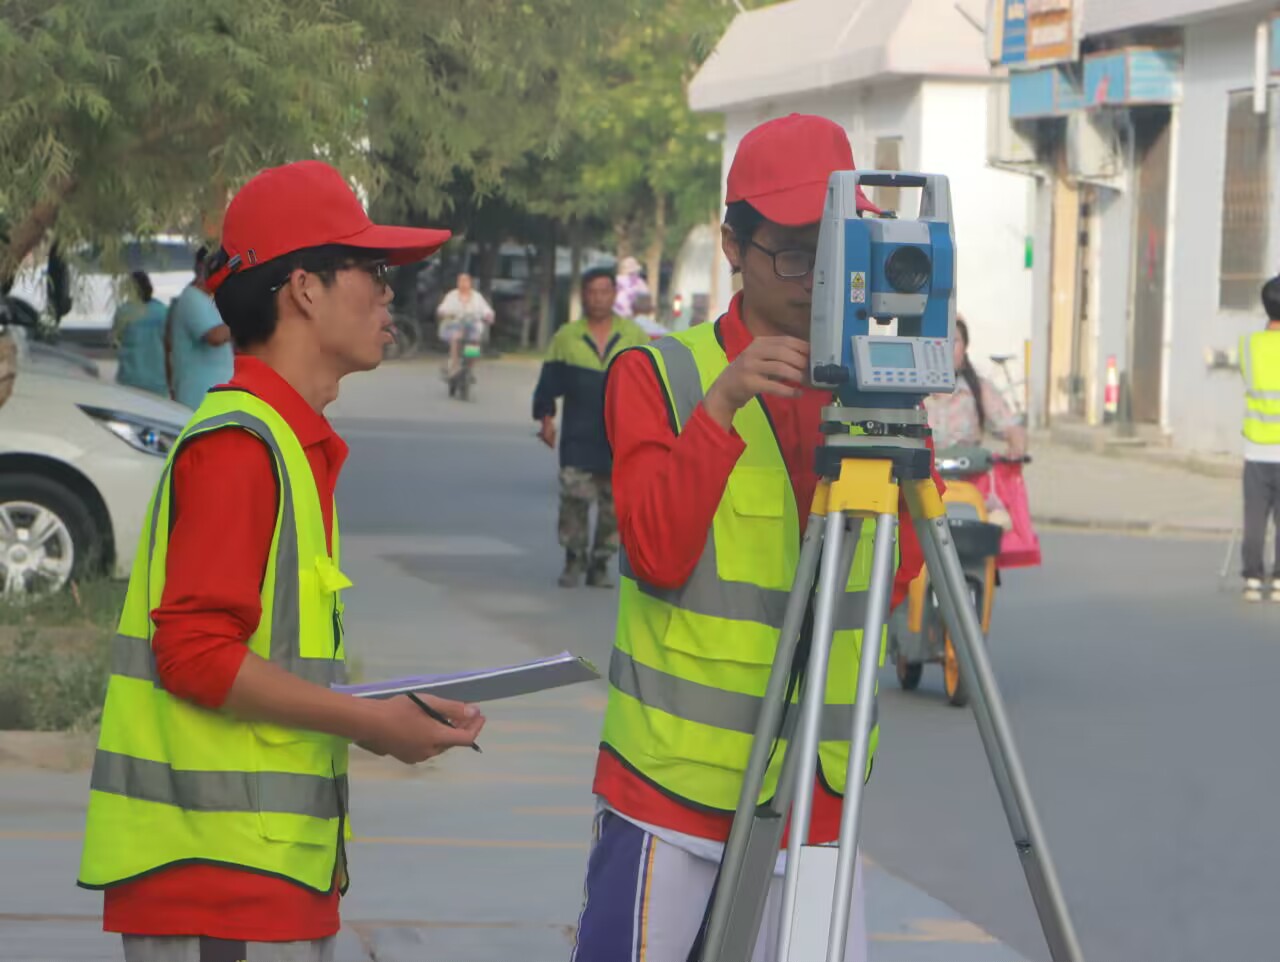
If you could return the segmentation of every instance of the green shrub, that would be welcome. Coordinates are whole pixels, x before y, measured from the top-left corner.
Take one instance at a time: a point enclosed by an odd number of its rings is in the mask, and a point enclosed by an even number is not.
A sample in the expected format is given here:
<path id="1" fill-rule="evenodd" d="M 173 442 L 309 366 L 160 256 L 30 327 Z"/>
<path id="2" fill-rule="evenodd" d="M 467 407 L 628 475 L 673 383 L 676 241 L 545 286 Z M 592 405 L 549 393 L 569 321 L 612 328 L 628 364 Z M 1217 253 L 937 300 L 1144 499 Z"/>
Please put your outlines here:
<path id="1" fill-rule="evenodd" d="M 105 695 L 111 643 L 127 586 L 119 582 L 104 580 L 77 585 L 54 596 L 19 605 L 0 605 L 0 626 L 5 626 L 4 638 L 0 638 L 0 729 L 52 731 L 90 728 L 97 722 Z"/>

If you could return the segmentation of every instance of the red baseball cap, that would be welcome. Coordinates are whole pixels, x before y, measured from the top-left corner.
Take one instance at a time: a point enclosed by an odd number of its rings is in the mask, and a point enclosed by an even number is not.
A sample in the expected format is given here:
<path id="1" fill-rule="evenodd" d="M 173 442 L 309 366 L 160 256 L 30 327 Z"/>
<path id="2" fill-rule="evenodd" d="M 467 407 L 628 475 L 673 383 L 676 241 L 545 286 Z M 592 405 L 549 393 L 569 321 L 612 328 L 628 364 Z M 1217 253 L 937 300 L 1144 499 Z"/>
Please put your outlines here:
<path id="1" fill-rule="evenodd" d="M 426 259 L 452 237 L 449 230 L 380 226 L 371 222 L 357 195 L 333 166 L 316 160 L 306 160 L 264 170 L 247 182 L 231 200 L 224 218 L 221 248 L 211 263 L 206 287 L 211 295 L 228 276 L 298 250 L 327 245 L 341 245 L 387 253 L 390 264 L 398 266 Z"/>
<path id="2" fill-rule="evenodd" d="M 789 227 L 811 224 L 821 220 L 828 180 L 834 171 L 856 169 L 847 133 L 839 125 L 823 117 L 793 113 L 758 125 L 744 136 L 736 152 L 727 179 L 726 204 L 746 200 L 768 220 Z M 858 212 L 882 213 L 859 187 L 857 201 Z"/>

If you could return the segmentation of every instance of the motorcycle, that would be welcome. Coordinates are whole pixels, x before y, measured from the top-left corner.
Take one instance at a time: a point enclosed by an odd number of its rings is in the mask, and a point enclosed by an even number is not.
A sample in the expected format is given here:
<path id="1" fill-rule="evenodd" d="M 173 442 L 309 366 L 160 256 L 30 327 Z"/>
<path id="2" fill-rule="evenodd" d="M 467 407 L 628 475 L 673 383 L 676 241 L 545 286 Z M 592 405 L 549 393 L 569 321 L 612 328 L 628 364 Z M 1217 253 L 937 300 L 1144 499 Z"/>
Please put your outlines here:
<path id="1" fill-rule="evenodd" d="M 481 345 L 477 342 L 471 341 L 463 344 L 459 353 L 458 367 L 448 379 L 449 396 L 464 401 L 471 399 L 476 379 L 474 368 L 477 361 L 482 355 Z"/>
<path id="2" fill-rule="evenodd" d="M 1005 529 L 990 518 L 985 490 L 978 480 L 988 474 L 996 463 L 1026 463 L 1029 458 L 1007 459 L 977 447 L 954 448 L 936 452 L 936 466 L 947 487 L 944 498 L 950 530 L 984 637 L 989 630 L 995 592 L 998 585 L 997 562 Z M 911 584 L 906 602 L 891 615 L 888 628 L 888 654 L 896 666 L 898 681 L 904 690 L 913 691 L 919 686 L 925 664 L 941 664 L 945 691 L 949 704 L 962 708 L 969 700 L 953 642 L 925 568 Z"/>

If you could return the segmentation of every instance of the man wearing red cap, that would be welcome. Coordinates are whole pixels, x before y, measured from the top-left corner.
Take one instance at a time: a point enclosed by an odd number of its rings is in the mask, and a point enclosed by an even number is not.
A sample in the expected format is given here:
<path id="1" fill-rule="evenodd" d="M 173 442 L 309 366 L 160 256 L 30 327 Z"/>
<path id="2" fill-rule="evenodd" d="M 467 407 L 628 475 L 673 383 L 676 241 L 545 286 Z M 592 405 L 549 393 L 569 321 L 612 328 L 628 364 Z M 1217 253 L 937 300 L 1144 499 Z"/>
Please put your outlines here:
<path id="1" fill-rule="evenodd" d="M 418 763 L 454 746 L 472 744 L 484 721 L 475 707 L 431 698 L 450 725 L 435 721 L 409 698 L 362 700 L 329 688 L 346 677 L 342 590 L 351 585 L 342 572 L 333 491 L 348 449 L 322 414 L 346 374 L 376 368 L 390 334 L 388 267 L 425 259 L 449 238 L 449 232 L 375 226 L 337 170 L 312 160 L 264 171 L 246 184 L 226 210 L 222 248 L 212 259 L 208 286 L 238 348 L 233 379 L 208 393 L 174 448 L 151 503 L 120 622 L 93 770 L 79 885 L 105 891 L 104 929 L 123 934 L 126 962 L 265 962 L 331 959 L 339 924 L 338 897 L 346 889 L 347 753 L 350 741 L 407 763 Z"/>
<path id="2" fill-rule="evenodd" d="M 794 114 L 754 128 L 741 142 L 729 173 L 722 247 L 743 288 L 720 319 L 624 354 L 614 364 L 606 386 L 606 423 L 615 463 L 613 479 L 623 551 L 618 626 L 609 672 L 610 688 L 594 785 L 598 807 L 574 962 L 684 962 L 699 936 L 745 772 L 761 695 L 766 687 L 817 478 L 813 467 L 822 408 L 832 395 L 807 386 L 808 340 L 815 254 L 829 174 L 854 167 L 847 134 L 828 119 Z M 861 537 L 847 592 L 838 610 L 827 695 L 828 713 L 847 715 L 854 698 L 872 537 Z M 836 840 L 847 773 L 848 743 L 823 741 L 808 841 L 820 844 Z M 913 531 L 904 524 L 893 603 L 901 601 L 922 560 Z M 780 885 L 775 879 L 755 959 L 773 959 Z M 849 962 L 867 957 L 859 871 L 848 953 Z M 784 751 L 775 751 L 763 797 L 772 795 Z M 860 194 L 859 211 L 879 212 Z"/>

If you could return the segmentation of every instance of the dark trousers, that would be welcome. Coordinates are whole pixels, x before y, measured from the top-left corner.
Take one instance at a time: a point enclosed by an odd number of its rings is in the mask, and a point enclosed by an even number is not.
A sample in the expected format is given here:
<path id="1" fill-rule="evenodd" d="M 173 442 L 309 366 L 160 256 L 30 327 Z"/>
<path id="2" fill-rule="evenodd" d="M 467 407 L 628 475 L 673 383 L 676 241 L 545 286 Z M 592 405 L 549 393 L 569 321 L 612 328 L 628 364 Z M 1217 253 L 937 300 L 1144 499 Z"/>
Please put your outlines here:
<path id="1" fill-rule="evenodd" d="M 1280 522 L 1280 464 L 1245 460 L 1243 476 L 1244 512 L 1242 550 L 1243 574 L 1245 578 L 1267 580 L 1268 570 L 1263 555 L 1269 521 L 1274 517 Z M 1270 570 L 1273 577 L 1280 577 L 1280 572 L 1272 558 L 1273 566 Z"/>

